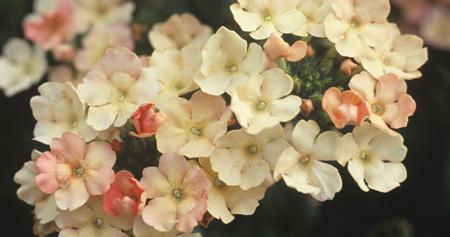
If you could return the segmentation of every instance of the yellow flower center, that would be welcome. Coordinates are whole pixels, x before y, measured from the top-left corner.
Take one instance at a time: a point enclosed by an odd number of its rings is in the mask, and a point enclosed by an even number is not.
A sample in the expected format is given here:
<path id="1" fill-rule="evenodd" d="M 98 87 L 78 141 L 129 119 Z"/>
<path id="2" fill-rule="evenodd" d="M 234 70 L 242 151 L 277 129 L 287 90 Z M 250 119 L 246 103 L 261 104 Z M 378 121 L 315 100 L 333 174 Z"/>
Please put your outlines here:
<path id="1" fill-rule="evenodd" d="M 364 161 L 370 160 L 368 159 L 370 158 L 369 155 L 366 153 L 368 152 L 361 152 L 360 157 L 359 158 Z"/>
<path id="2" fill-rule="evenodd" d="M 193 127 L 191 129 L 191 133 L 196 136 L 200 136 L 201 135 L 201 131 L 197 128 Z"/>
<path id="3" fill-rule="evenodd" d="M 273 17 L 272 19 L 272 16 L 269 15 L 265 17 L 264 20 L 267 21 L 272 21 Z"/>
<path id="4" fill-rule="evenodd" d="M 121 103 L 125 101 L 126 100 L 126 96 L 123 94 L 121 94 L 117 99 L 118 102 Z"/>
<path id="5" fill-rule="evenodd" d="M 183 196 L 183 194 L 181 190 L 179 189 L 174 189 L 172 192 L 173 197 L 178 200 L 181 200 Z"/>
<path id="6" fill-rule="evenodd" d="M 304 164 L 309 162 L 310 158 L 310 157 L 306 155 L 307 156 L 302 156 L 300 159 L 300 163 L 303 163 Z"/>
<path id="7" fill-rule="evenodd" d="M 237 70 L 238 72 L 238 68 L 237 65 L 232 65 L 229 67 L 229 71 L 232 73 L 236 72 Z"/>
<path id="8" fill-rule="evenodd" d="M 267 103 L 265 102 L 259 102 L 256 106 L 257 111 L 262 111 L 263 110 L 267 107 Z"/>
<path id="9" fill-rule="evenodd" d="M 71 128 L 75 128 L 78 127 L 78 122 L 76 121 L 74 122 L 73 122 L 71 126 L 73 127 Z"/>
<path id="10" fill-rule="evenodd" d="M 385 112 L 385 108 L 383 106 L 376 104 L 374 104 L 371 106 L 372 108 L 373 113 L 377 114 L 375 115 L 380 115 L 380 116 L 384 114 Z"/>
<path id="11" fill-rule="evenodd" d="M 248 151 L 250 154 L 254 154 L 258 152 L 258 147 L 255 145 L 251 145 L 248 147 Z"/>
<path id="12" fill-rule="evenodd" d="M 104 222 L 103 218 L 99 218 L 101 217 L 97 218 L 96 218 L 94 222 L 94 225 L 98 228 L 103 227 L 101 226 L 105 223 Z"/>
<path id="13" fill-rule="evenodd" d="M 80 176 L 82 176 L 84 172 L 84 168 L 80 167 L 78 167 L 74 169 L 74 171 L 75 175 L 79 177 Z"/>

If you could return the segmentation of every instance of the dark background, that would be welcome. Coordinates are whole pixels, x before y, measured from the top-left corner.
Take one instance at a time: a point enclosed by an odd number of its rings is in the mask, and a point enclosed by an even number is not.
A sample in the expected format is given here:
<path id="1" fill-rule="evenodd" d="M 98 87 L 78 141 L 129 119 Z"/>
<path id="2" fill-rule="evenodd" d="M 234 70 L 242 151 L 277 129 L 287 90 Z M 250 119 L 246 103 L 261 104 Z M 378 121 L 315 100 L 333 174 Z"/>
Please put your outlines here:
<path id="1" fill-rule="evenodd" d="M 373 191 L 365 193 L 358 188 L 345 169 L 340 168 L 344 184 L 343 189 L 334 200 L 323 203 L 317 203 L 308 197 L 284 186 L 282 182 L 271 188 L 253 216 L 239 216 L 232 224 L 226 225 L 216 221 L 205 232 L 207 237 L 232 236 L 284 237 L 297 236 L 350 237 L 354 236 L 425 237 L 450 237 L 450 56 L 448 52 L 438 51 L 429 47 L 430 60 L 422 69 L 424 75 L 422 79 L 408 82 L 409 92 L 416 100 L 418 107 L 416 114 L 411 120 L 407 129 L 402 130 L 409 153 L 404 163 L 408 171 L 408 179 L 398 188 L 386 195 Z M 36 86 L 11 98 L 5 98 L 0 92 L 0 168 L 1 184 L 0 188 L 1 224 L 0 236 L 31 236 L 32 221 L 31 208 L 17 198 L 15 194 L 18 185 L 14 184 L 13 177 L 16 171 L 20 169 L 25 161 L 29 160 L 31 151 L 37 144 L 31 141 L 34 122 L 29 105 L 29 99 L 37 93 Z M 138 9 L 135 19 L 149 27 L 152 22 L 163 20 L 172 13 L 189 11 L 197 15 L 203 22 L 207 22 L 215 28 L 223 24 L 236 29 L 227 7 L 231 1 L 223 0 L 198 0 L 146 1 L 137 1 Z M 9 37 L 22 36 L 21 27 L 22 19 L 31 9 L 31 1 L 19 0 L 0 0 L 0 45 L 4 44 Z M 138 48 L 145 53 L 149 53 L 145 35 Z"/>

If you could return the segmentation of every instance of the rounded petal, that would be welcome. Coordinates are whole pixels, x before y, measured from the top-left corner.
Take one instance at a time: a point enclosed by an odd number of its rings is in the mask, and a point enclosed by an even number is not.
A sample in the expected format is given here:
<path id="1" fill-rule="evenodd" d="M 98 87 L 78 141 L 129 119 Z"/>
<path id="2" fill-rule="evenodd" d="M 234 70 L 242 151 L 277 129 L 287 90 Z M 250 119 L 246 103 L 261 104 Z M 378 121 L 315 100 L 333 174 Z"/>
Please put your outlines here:
<path id="1" fill-rule="evenodd" d="M 102 131 L 107 129 L 113 124 L 116 119 L 118 114 L 118 107 L 112 104 L 107 104 L 109 105 L 105 105 L 97 107 L 91 107 L 89 108 L 88 113 L 87 124 L 91 126 L 96 130 L 98 131 Z"/>
<path id="2" fill-rule="evenodd" d="M 310 167 L 311 183 L 320 188 L 320 192 L 316 194 L 313 193 L 312 195 L 315 199 L 319 201 L 332 200 L 335 194 L 341 190 L 342 186 L 342 181 L 340 176 L 338 170 L 334 167 L 332 165 L 317 161 L 312 161 Z"/>
<path id="3" fill-rule="evenodd" d="M 168 197 L 162 197 L 151 200 L 145 208 L 143 209 L 142 214 L 143 221 L 147 224 L 153 227 L 158 231 L 167 232 L 173 228 L 177 221 L 177 206 L 175 202 L 172 198 L 167 196 Z"/>
<path id="4" fill-rule="evenodd" d="M 316 137 L 320 132 L 320 128 L 316 122 L 312 120 L 309 121 L 301 120 L 296 125 L 293 131 L 292 136 L 292 142 L 296 150 L 302 153 L 306 154 L 310 154 L 314 146 Z"/>
<path id="5" fill-rule="evenodd" d="M 163 154 L 160 159 L 159 164 L 159 168 L 162 173 L 166 176 L 168 181 L 174 186 L 181 184 L 184 177 L 189 170 L 190 166 L 187 160 L 182 156 L 174 154 Z"/>
<path id="6" fill-rule="evenodd" d="M 170 185 L 169 181 L 165 175 L 156 167 L 148 167 L 143 170 L 143 175 L 141 180 L 140 181 L 140 185 L 144 188 L 146 197 L 151 198 L 155 198 L 164 196 L 170 194 L 172 190 L 171 183 Z"/>
<path id="7" fill-rule="evenodd" d="M 72 211 L 82 206 L 87 202 L 89 198 L 89 194 L 83 179 L 77 178 L 71 178 L 69 186 L 63 189 L 58 189 L 55 193 L 55 200 L 57 205 L 59 209 Z"/>

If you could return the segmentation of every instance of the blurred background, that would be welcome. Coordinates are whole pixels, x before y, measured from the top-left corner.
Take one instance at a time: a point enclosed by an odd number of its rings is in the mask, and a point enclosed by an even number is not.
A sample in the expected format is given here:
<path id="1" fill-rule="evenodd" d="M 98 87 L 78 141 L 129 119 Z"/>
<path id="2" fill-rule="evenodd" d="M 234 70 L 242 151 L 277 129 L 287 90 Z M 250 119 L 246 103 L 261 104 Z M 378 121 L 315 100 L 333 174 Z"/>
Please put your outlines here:
<path id="1" fill-rule="evenodd" d="M 428 38 L 429 62 L 422 68 L 423 78 L 409 83 L 409 92 L 416 100 L 418 107 L 416 114 L 411 120 L 407 129 L 402 130 L 409 153 L 404 163 L 408 171 L 408 179 L 398 188 L 386 195 L 373 191 L 366 193 L 360 190 L 346 170 L 340 168 L 344 183 L 343 190 L 331 201 L 319 203 L 306 196 L 288 188 L 281 182 L 269 189 L 254 216 L 240 216 L 232 223 L 226 226 L 215 220 L 204 233 L 205 237 L 259 237 L 324 236 L 413 237 L 440 237 L 450 236 L 450 53 L 449 34 L 443 40 Z M 29 106 L 29 99 L 37 93 L 36 86 L 7 100 L 0 92 L 0 176 L 0 200 L 2 220 L 1 236 L 31 236 L 32 223 L 31 208 L 17 198 L 15 193 L 18 186 L 13 181 L 13 176 L 30 157 L 30 153 L 37 144 L 31 141 L 35 122 Z M 153 23 L 164 20 L 173 13 L 190 12 L 196 15 L 200 20 L 216 29 L 222 25 L 237 29 L 228 10 L 231 0 L 138 0 L 134 19 L 147 31 Z M 450 32 L 448 1 L 400 0 L 395 3 L 391 20 L 400 24 L 404 31 L 425 35 L 429 25 L 424 25 L 427 13 L 431 8 L 431 4 L 441 4 L 438 8 L 443 9 L 447 20 L 436 23 L 442 34 Z M 4 44 L 9 38 L 22 35 L 22 18 L 32 10 L 32 0 L 0 0 L 0 45 Z M 143 34 L 136 50 L 140 53 L 151 54 L 146 34 Z"/>

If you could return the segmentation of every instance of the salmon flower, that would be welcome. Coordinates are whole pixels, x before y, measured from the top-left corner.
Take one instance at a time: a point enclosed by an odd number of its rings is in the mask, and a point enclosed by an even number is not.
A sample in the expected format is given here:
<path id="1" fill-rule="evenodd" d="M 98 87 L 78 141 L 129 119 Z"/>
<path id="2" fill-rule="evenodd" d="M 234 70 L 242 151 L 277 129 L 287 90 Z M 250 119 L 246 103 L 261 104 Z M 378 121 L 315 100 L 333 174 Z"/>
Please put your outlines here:
<path id="1" fill-rule="evenodd" d="M 161 112 L 155 112 L 155 105 L 151 103 L 140 106 L 139 108 L 132 116 L 132 122 L 135 127 L 136 132 L 130 130 L 130 135 L 135 137 L 142 138 L 153 136 L 156 132 L 158 128 L 165 119 L 165 115 Z"/>
<path id="2" fill-rule="evenodd" d="M 115 180 L 111 185 L 111 189 L 104 194 L 103 199 L 103 210 L 107 213 L 111 215 L 118 216 L 133 216 L 137 215 L 139 210 L 139 206 L 142 202 L 141 201 L 141 197 L 144 190 L 140 187 L 138 182 L 130 172 L 126 171 L 119 171 L 115 176 Z"/>

